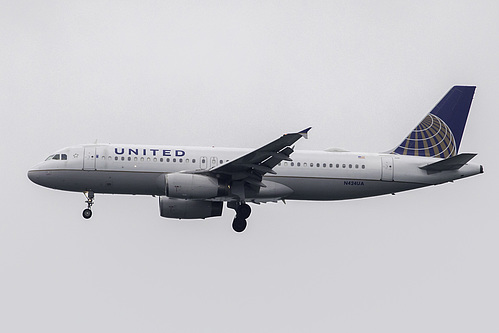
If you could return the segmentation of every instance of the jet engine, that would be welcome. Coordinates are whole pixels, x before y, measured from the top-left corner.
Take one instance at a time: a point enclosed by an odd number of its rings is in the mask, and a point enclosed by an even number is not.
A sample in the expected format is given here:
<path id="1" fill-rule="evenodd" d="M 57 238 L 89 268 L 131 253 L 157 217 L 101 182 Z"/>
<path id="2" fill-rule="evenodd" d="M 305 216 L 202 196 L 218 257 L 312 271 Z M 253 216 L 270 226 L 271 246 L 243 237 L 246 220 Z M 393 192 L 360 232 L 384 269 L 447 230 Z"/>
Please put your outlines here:
<path id="1" fill-rule="evenodd" d="M 194 174 L 182 173 L 170 173 L 165 176 L 166 180 L 166 196 L 171 198 L 194 199 L 206 199 L 228 195 L 230 190 L 228 185 L 222 183 L 219 179 L 207 176 Z"/>
<path id="2" fill-rule="evenodd" d="M 170 198 L 163 196 L 159 198 L 160 215 L 167 218 L 190 219 L 202 219 L 210 217 L 222 216 L 223 202 L 217 202 L 194 200 L 189 200 Z"/>

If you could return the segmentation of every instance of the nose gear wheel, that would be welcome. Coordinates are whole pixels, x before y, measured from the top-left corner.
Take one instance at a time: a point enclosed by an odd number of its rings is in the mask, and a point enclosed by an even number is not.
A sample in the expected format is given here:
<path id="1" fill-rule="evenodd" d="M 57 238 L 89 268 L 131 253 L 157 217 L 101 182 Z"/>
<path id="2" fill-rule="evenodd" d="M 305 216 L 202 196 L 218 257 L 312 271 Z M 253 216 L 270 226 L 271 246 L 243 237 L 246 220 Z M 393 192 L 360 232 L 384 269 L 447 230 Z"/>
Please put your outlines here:
<path id="1" fill-rule="evenodd" d="M 84 194 L 86 199 L 88 199 L 84 202 L 87 203 L 87 208 L 83 210 L 82 216 L 86 219 L 88 219 L 92 216 L 92 212 L 91 208 L 94 203 L 94 193 L 91 191 L 85 191 Z"/>

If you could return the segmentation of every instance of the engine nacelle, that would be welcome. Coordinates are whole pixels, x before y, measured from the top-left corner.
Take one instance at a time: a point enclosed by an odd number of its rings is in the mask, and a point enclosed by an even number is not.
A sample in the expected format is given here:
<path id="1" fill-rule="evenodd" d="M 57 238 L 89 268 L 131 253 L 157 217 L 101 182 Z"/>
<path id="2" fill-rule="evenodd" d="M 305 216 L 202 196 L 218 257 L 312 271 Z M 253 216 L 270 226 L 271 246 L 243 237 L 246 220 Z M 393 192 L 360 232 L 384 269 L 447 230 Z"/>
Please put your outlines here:
<path id="1" fill-rule="evenodd" d="M 211 177 L 202 175 L 183 173 L 172 173 L 166 175 L 166 195 L 171 198 L 194 199 L 208 199 L 223 196 L 227 196 L 229 192 L 229 186 L 226 184 L 222 184 L 218 179 Z"/>
<path id="2" fill-rule="evenodd" d="M 190 219 L 202 219 L 210 217 L 222 216 L 223 202 L 216 202 L 193 200 L 174 199 L 163 196 L 159 197 L 160 216 L 167 218 Z"/>

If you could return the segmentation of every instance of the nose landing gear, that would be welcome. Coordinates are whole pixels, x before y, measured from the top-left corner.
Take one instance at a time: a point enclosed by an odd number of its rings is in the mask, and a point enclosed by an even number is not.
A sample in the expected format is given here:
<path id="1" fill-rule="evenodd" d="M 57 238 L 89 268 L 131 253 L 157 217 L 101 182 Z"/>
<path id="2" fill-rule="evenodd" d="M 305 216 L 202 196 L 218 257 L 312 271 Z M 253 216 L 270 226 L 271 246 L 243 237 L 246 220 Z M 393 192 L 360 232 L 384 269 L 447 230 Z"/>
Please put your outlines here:
<path id="1" fill-rule="evenodd" d="M 236 215 L 234 219 L 232 224 L 233 230 L 239 233 L 244 231 L 247 225 L 247 223 L 246 219 L 250 216 L 251 212 L 251 208 L 248 204 L 244 203 L 229 202 L 228 207 L 235 210 L 236 211 Z"/>
<path id="2" fill-rule="evenodd" d="M 82 216 L 86 219 L 88 219 L 92 216 L 92 212 L 91 208 L 94 203 L 94 193 L 91 191 L 86 191 L 85 193 L 84 191 L 85 198 L 88 200 L 84 201 L 87 203 L 87 208 L 83 210 Z"/>

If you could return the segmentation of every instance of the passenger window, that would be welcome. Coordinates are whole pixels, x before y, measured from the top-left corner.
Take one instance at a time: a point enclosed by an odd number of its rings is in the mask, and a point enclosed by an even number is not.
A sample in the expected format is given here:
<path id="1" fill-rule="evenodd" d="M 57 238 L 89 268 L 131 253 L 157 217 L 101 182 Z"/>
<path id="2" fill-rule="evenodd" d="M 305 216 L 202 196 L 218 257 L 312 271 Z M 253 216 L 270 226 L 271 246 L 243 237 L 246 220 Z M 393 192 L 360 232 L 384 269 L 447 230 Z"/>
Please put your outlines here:
<path id="1" fill-rule="evenodd" d="M 310 167 L 313 167 L 313 163 L 310 163 Z"/>
<path id="2" fill-rule="evenodd" d="M 284 162 L 284 166 L 287 166 L 289 164 L 286 162 Z"/>
<path id="3" fill-rule="evenodd" d="M 179 163 L 182 163 L 183 161 L 183 159 L 181 157 L 179 160 Z"/>
<path id="4" fill-rule="evenodd" d="M 195 163 L 196 161 L 196 159 L 192 159 L 192 163 Z"/>
<path id="5" fill-rule="evenodd" d="M 163 162 L 163 158 L 160 158 L 160 162 Z"/>
<path id="6" fill-rule="evenodd" d="M 307 165 L 306 161 L 303 165 L 304 165 L 305 168 Z"/>
<path id="7" fill-rule="evenodd" d="M 294 166 L 294 162 L 291 162 L 290 165 L 293 166 Z"/>
<path id="8" fill-rule="evenodd" d="M 358 169 L 359 167 L 358 163 L 357 165 L 356 163 L 355 168 Z"/>
<path id="9" fill-rule="evenodd" d="M 115 156 L 115 160 L 118 161 L 118 156 Z"/>
<path id="10" fill-rule="evenodd" d="M 223 164 L 223 160 L 220 160 L 220 164 Z"/>
<path id="11" fill-rule="evenodd" d="M 170 162 L 170 158 L 166 158 L 166 162 Z"/>
<path id="12" fill-rule="evenodd" d="M 329 165 L 330 168 L 333 168 L 333 164 L 331 162 Z"/>
<path id="13" fill-rule="evenodd" d="M 342 164 L 342 168 L 346 168 L 346 164 Z"/>
<path id="14" fill-rule="evenodd" d="M 323 167 L 326 168 L 326 163 L 323 163 Z"/>
<path id="15" fill-rule="evenodd" d="M 176 159 L 174 158 L 171 160 L 174 162 L 176 162 Z"/>
<path id="16" fill-rule="evenodd" d="M 352 168 L 352 164 L 349 164 L 349 168 Z"/>
<path id="17" fill-rule="evenodd" d="M 131 157 L 129 155 L 128 160 L 129 161 L 131 161 Z"/>
<path id="18" fill-rule="evenodd" d="M 150 157 L 147 157 L 147 161 L 150 162 L 151 161 Z"/>
<path id="19" fill-rule="evenodd" d="M 141 157 L 140 160 L 142 163 L 144 161 L 144 157 Z"/>
<path id="20" fill-rule="evenodd" d="M 297 166 L 299 167 L 300 166 L 300 162 L 297 162 Z"/>
<path id="21" fill-rule="evenodd" d="M 121 159 L 123 161 L 126 159 L 122 156 Z"/>
<path id="22" fill-rule="evenodd" d="M 365 169 L 365 165 L 362 165 L 362 169 Z"/>
<path id="23" fill-rule="evenodd" d="M 157 158 L 155 156 L 153 159 L 154 162 L 157 162 Z"/>
<path id="24" fill-rule="evenodd" d="M 339 164 L 336 164 L 336 168 L 339 168 Z"/>
<path id="25" fill-rule="evenodd" d="M 138 161 L 138 158 L 136 157 L 134 157 L 134 161 Z"/>

